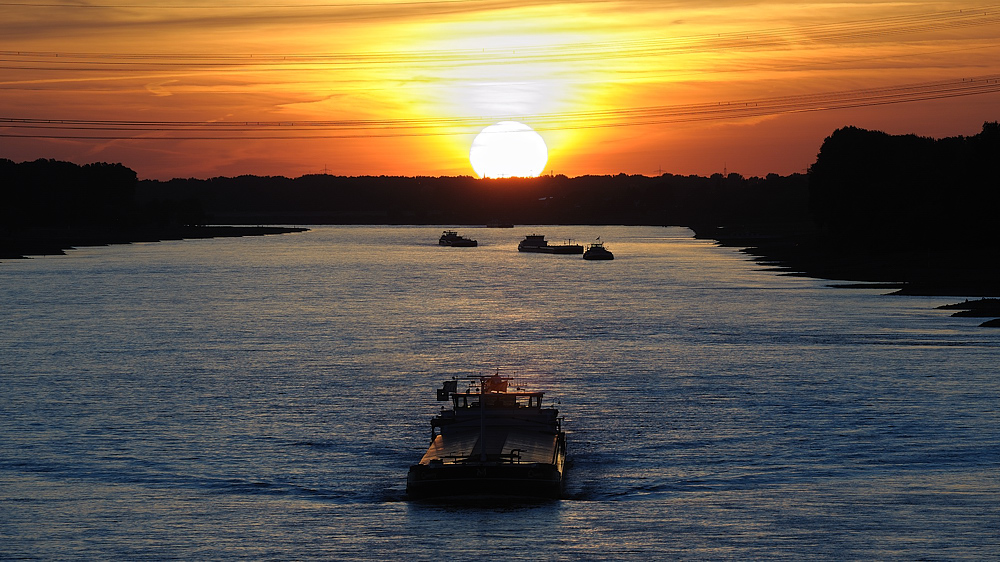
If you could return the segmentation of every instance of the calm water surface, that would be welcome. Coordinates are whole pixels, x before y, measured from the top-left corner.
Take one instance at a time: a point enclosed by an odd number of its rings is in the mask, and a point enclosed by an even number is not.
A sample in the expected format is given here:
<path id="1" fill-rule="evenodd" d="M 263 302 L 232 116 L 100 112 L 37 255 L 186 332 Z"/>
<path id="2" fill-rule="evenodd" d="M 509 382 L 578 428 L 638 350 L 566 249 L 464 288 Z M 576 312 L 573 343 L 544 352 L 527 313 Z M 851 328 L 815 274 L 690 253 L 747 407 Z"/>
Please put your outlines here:
<path id="1" fill-rule="evenodd" d="M 880 296 L 877 291 L 828 288 L 826 282 L 766 272 L 738 252 L 693 239 L 687 229 L 640 227 L 526 227 L 458 230 L 480 240 L 480 248 L 437 247 L 438 227 L 319 227 L 307 233 L 274 237 L 186 241 L 81 249 L 64 256 L 0 262 L 0 559 L 461 559 L 504 557 L 514 559 L 998 559 L 1000 555 L 1000 382 L 1000 333 L 933 307 L 956 299 Z M 488 372 L 498 367 L 518 373 L 524 383 L 559 401 L 571 433 L 567 497 L 560 501 L 496 507 L 413 503 L 403 498 L 406 470 L 424 451 L 435 411 L 434 388 L 450 375 Z M 531 232 L 586 241 L 601 236 L 617 259 L 588 263 L 576 256 L 519 254 L 515 243 Z"/>

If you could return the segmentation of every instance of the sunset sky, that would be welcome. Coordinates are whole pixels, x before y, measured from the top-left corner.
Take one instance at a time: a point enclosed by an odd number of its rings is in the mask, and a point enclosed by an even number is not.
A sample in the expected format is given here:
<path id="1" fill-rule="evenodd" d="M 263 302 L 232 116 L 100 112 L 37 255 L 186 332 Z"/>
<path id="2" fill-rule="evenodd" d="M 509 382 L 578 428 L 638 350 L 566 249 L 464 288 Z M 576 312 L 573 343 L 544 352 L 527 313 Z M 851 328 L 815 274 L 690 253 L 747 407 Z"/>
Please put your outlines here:
<path id="1" fill-rule="evenodd" d="M 297 176 L 325 172 L 340 175 L 473 175 L 468 152 L 477 131 L 501 120 L 517 120 L 537 129 L 549 147 L 548 174 L 711 174 L 725 170 L 749 176 L 806 171 L 827 134 L 845 125 L 935 137 L 977 134 L 985 121 L 1000 121 L 1000 6 L 974 2 L 847 2 L 594 0 L 577 2 L 442 0 L 414 1 L 234 0 L 27 0 L 0 4 L 0 157 L 17 161 L 52 158 L 77 162 L 122 162 L 144 178 L 201 177 L 248 174 Z"/>

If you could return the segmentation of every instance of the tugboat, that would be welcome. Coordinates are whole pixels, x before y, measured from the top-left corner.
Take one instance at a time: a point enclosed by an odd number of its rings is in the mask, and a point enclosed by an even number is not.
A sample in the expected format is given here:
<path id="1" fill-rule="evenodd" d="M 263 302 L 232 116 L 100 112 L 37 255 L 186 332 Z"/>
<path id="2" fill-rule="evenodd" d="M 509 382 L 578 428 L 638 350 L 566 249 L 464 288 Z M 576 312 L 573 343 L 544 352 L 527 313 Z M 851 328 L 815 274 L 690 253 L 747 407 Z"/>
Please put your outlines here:
<path id="1" fill-rule="evenodd" d="M 526 236 L 518 245 L 518 251 L 523 252 L 548 253 L 555 254 L 582 254 L 584 250 L 583 246 L 578 244 L 573 244 L 568 240 L 566 244 L 558 245 L 551 245 L 544 239 L 544 235 L 531 234 Z"/>
<path id="2" fill-rule="evenodd" d="M 442 408 L 440 413 L 431 420 L 431 440 L 429 448 L 418 463 L 410 467 L 407 479 L 406 493 L 412 499 L 470 499 L 560 498 L 563 490 L 563 476 L 566 457 L 566 438 L 557 409 L 542 406 L 543 392 L 531 392 L 518 388 L 510 390 L 512 379 L 497 372 L 493 376 L 457 377 L 445 381 L 442 388 L 437 390 L 437 400 L 452 402 L 452 409 Z M 468 382 L 468 388 L 462 391 L 458 389 L 459 382 Z"/>
<path id="3" fill-rule="evenodd" d="M 606 249 L 601 242 L 598 241 L 589 245 L 583 255 L 583 259 L 588 260 L 613 260 L 614 257 L 613 253 Z"/>
<path id="4" fill-rule="evenodd" d="M 458 235 L 456 231 L 450 230 L 445 230 L 439 239 L 439 245 L 457 247 L 476 247 L 479 243 L 475 240 Z"/>

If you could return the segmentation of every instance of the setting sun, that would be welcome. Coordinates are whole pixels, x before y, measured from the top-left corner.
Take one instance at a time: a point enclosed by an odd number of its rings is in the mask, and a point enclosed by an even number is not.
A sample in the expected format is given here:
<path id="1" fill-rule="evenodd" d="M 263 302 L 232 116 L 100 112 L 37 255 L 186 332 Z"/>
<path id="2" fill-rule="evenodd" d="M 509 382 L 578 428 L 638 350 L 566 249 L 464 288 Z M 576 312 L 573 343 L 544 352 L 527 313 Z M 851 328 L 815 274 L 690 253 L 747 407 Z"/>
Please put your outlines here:
<path id="1" fill-rule="evenodd" d="M 997 116 L 1000 91 L 1000 6 L 980 0 L 923 3 L 653 2 L 630 0 L 599 2 L 473 2 L 465 0 L 338 2 L 198 2 L 191 0 L 131 2 L 24 2 L 6 3 L 0 23 L 0 49 L 6 62 L 0 82 L 0 157 L 18 161 L 51 158 L 76 162 L 122 162 L 144 179 L 253 175 L 446 176 L 469 174 L 470 161 L 479 176 L 537 175 L 550 170 L 566 176 L 669 173 L 709 175 L 727 170 L 746 175 L 802 173 L 812 163 L 825 136 L 843 125 L 935 137 L 973 134 Z M 544 136 L 530 142 L 548 147 L 497 168 L 490 135 L 473 140 L 487 124 L 525 122 Z"/>
<path id="2" fill-rule="evenodd" d="M 469 156 L 470 162 L 476 174 L 481 178 L 536 177 L 543 173 L 548 157 L 547 147 L 542 137 L 529 126 L 515 121 L 503 121 L 485 128 L 477 135 L 472 144 Z"/>

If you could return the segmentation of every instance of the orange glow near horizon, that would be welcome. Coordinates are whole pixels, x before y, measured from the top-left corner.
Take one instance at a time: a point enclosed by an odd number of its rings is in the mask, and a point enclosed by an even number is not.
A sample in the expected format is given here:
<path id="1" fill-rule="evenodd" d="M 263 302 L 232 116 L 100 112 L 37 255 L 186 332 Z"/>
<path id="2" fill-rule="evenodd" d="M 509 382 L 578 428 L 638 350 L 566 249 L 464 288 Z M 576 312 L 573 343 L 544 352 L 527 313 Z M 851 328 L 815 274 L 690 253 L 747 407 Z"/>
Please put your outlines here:
<path id="1" fill-rule="evenodd" d="M 977 2 L 809 4 L 731 2 L 719 7 L 684 0 L 662 7 L 639 1 L 550 3 L 519 0 L 498 5 L 471 0 L 413 2 L 309 3 L 220 2 L 209 6 L 190 0 L 155 0 L 139 5 L 126 2 L 34 6 L 8 3 L 0 28 L 0 47 L 7 69 L 0 78 L 0 157 L 18 161 L 49 157 L 77 162 L 118 161 L 136 170 L 141 178 L 202 177 L 247 174 L 295 176 L 326 171 L 340 175 L 473 175 L 468 156 L 475 135 L 486 126 L 505 120 L 521 121 L 541 133 L 549 149 L 548 171 L 568 175 L 666 172 L 707 175 L 726 169 L 746 175 L 799 173 L 811 164 L 825 136 L 845 125 L 938 137 L 977 134 L 983 122 L 1000 120 L 1000 90 L 982 81 L 959 97 L 940 82 L 1000 76 L 1000 8 Z"/>

